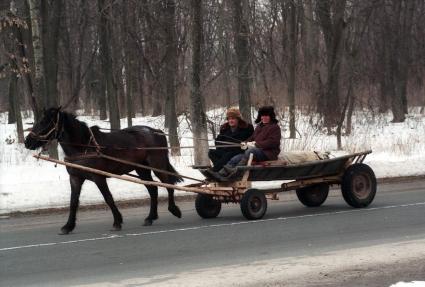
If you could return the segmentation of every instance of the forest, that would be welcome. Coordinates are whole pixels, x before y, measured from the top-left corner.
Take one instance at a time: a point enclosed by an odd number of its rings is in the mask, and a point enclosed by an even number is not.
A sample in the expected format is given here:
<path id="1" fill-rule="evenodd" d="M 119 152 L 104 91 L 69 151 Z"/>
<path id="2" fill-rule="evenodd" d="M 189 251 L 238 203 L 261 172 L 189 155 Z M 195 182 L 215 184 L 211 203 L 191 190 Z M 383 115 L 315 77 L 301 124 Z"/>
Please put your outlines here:
<path id="1" fill-rule="evenodd" d="M 0 0 L 0 112 L 8 112 L 8 124 L 16 124 L 20 142 L 24 138 L 24 118 L 31 114 L 37 119 L 45 108 L 56 106 L 109 120 L 111 129 L 121 129 L 120 118 L 126 118 L 130 127 L 135 116 L 164 116 L 171 146 L 179 146 L 177 116 L 187 116 L 195 137 L 204 138 L 213 126 L 206 112 L 216 107 L 239 106 L 244 118 L 250 120 L 254 115 L 254 108 L 264 105 L 273 105 L 289 123 L 290 138 L 296 137 L 296 114 L 302 112 L 320 114 L 320 125 L 338 138 L 351 132 L 351 118 L 354 110 L 368 110 L 375 114 L 390 112 L 393 123 L 404 122 L 411 106 L 425 108 L 425 1 L 420 0 L 196 0 Z"/>

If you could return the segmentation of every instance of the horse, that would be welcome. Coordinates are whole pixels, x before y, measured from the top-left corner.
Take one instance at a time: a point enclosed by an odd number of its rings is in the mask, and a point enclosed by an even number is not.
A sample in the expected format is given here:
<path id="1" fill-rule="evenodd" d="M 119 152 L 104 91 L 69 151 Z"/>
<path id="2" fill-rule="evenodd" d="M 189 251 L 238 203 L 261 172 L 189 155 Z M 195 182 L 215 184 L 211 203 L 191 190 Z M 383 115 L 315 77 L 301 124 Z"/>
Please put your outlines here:
<path id="1" fill-rule="evenodd" d="M 153 181 L 151 170 L 146 168 L 141 168 L 119 162 L 99 156 L 99 152 L 108 156 L 146 166 L 153 167 L 153 172 L 162 183 L 174 184 L 183 180 L 170 163 L 168 155 L 166 135 L 160 130 L 145 126 L 134 126 L 119 130 L 112 131 L 108 133 L 102 132 L 98 126 L 88 127 L 86 123 L 79 120 L 74 114 L 64 111 L 60 107 L 44 110 L 41 119 L 35 123 L 29 134 L 25 137 L 25 148 L 35 150 L 41 147 L 46 149 L 46 144 L 56 139 L 61 146 L 65 154 L 65 160 L 84 166 L 120 175 L 135 171 L 138 178 L 148 181 Z M 106 181 L 107 177 L 67 166 L 71 188 L 71 195 L 68 221 L 61 229 L 60 234 L 68 234 L 73 231 L 76 225 L 76 216 L 79 204 L 79 199 L 83 183 L 87 180 L 94 182 L 100 191 L 106 203 L 112 211 L 114 221 L 112 231 L 117 231 L 121 230 L 123 222 L 122 216 L 115 203 Z M 157 209 L 158 201 L 158 187 L 147 185 L 146 187 L 150 196 L 150 211 L 144 222 L 144 226 L 150 226 L 158 217 Z M 181 218 L 182 214 L 174 199 L 174 189 L 168 187 L 168 209 L 174 216 Z M 166 174 L 159 170 L 166 170 Z"/>

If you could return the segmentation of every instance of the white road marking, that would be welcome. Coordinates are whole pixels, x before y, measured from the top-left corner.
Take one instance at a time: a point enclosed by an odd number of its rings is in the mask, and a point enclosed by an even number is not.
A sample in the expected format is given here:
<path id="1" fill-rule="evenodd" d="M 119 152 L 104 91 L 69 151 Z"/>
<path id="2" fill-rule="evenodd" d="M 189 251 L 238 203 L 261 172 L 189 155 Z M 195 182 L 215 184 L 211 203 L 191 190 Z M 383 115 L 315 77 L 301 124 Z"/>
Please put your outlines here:
<path id="1" fill-rule="evenodd" d="M 107 236 L 90 238 L 74 240 L 55 242 L 43 243 L 0 248 L 0 252 L 22 249 L 28 248 L 32 248 L 77 243 L 93 241 L 114 239 L 137 236 L 152 235 L 166 233 L 188 231 L 212 228 L 216 228 L 246 224 L 256 224 L 265 222 L 282 221 L 293 219 L 299 219 L 311 217 L 354 213 L 359 212 L 364 212 L 388 209 L 408 207 L 425 205 L 425 202 L 418 202 L 420 203 L 415 203 L 396 205 L 385 206 L 381 207 L 358 209 L 354 209 L 342 211 L 328 212 L 295 216 L 271 218 L 269 219 L 263 219 L 251 221 L 243 221 L 227 223 L 216 224 L 196 226 L 184 228 L 162 230 L 136 233 L 129 233 L 121 235 L 114 234 Z"/>

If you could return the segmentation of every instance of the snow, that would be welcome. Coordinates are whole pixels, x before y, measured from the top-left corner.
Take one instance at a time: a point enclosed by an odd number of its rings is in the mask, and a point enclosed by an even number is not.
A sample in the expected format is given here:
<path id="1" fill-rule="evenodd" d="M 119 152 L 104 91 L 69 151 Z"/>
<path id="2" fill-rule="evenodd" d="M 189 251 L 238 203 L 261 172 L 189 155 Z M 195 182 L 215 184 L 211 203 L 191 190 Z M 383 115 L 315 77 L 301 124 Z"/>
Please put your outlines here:
<path id="1" fill-rule="evenodd" d="M 412 108 L 409 115 L 404 123 L 390 123 L 391 115 L 374 115 L 367 111 L 356 111 L 353 117 L 353 130 L 351 135 L 343 137 L 343 143 L 344 151 L 337 151 L 335 135 L 329 135 L 315 124 L 320 120 L 318 116 L 300 112 L 297 116 L 297 125 L 298 139 L 288 139 L 288 123 L 285 118 L 280 121 L 284 137 L 282 144 L 282 151 L 305 150 L 331 151 L 332 156 L 372 149 L 373 153 L 367 157 L 365 162 L 371 166 L 379 178 L 402 176 L 412 176 L 425 174 L 425 116 L 419 113 L 419 108 Z M 16 130 L 15 125 L 7 124 L 7 113 L 0 113 L 0 214 L 18 211 L 25 211 L 43 208 L 54 208 L 68 206 L 70 195 L 70 189 L 68 175 L 64 167 L 55 165 L 51 163 L 37 160 L 32 157 L 33 151 L 26 150 L 21 144 L 17 144 Z M 141 199 L 149 196 L 145 187 L 137 184 L 111 179 L 107 179 L 115 200 Z M 182 156 L 171 157 L 171 163 L 181 174 L 202 179 L 202 175 L 198 171 L 191 169 L 193 154 L 193 149 L 182 149 Z M 81 205 L 85 205 L 103 202 L 103 198 L 93 183 L 85 182 L 80 200 Z M 181 116 L 179 120 L 179 133 L 181 137 L 181 146 L 193 146 L 189 125 L 185 117 Z M 147 125 L 164 130 L 164 117 L 138 117 L 133 120 L 133 125 Z M 98 120 L 96 116 L 86 116 L 80 115 L 79 119 L 86 122 L 89 126 L 96 125 L 105 128 L 109 127 L 109 122 Z M 224 120 L 225 112 L 221 107 L 208 112 L 209 118 L 218 125 Z M 282 182 L 266 182 L 255 184 L 264 188 L 278 185 Z M 30 116 L 24 119 L 24 129 L 32 126 L 33 120 Z M 165 189 L 160 188 L 159 193 L 162 197 L 167 194 Z M 121 126 L 126 127 L 126 119 L 122 119 Z M 188 194 L 176 190 L 176 194 Z M 183 184 L 191 183 L 190 179 L 186 180 Z M 61 149 L 59 157 L 64 158 Z M 209 135 L 211 141 L 213 135 Z"/>
<path id="2" fill-rule="evenodd" d="M 425 287 L 425 281 L 413 281 L 409 282 L 399 282 L 390 286 L 391 287 Z"/>

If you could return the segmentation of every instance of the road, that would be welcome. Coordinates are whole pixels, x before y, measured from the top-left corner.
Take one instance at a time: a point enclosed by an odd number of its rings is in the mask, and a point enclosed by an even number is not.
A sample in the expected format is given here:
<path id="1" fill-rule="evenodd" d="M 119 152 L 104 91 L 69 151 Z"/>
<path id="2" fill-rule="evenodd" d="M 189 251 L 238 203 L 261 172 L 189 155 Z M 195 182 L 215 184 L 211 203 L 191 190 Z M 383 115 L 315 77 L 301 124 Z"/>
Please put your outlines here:
<path id="1" fill-rule="evenodd" d="M 341 286 L 342 281 L 345 286 L 387 286 L 398 281 L 425 280 L 425 201 L 425 180 L 378 185 L 377 195 L 372 205 L 364 209 L 354 209 L 347 206 L 338 192 L 334 191 L 321 208 L 304 208 L 296 199 L 294 194 L 285 195 L 278 201 L 269 201 L 268 212 L 262 221 L 246 221 L 242 216 L 238 205 L 225 205 L 219 218 L 207 220 L 198 217 L 191 202 L 179 202 L 183 215 L 182 219 L 175 218 L 166 211 L 166 206 L 160 206 L 160 218 L 150 227 L 143 227 L 142 222 L 148 211 L 147 207 L 123 209 L 124 222 L 123 231 L 113 233 L 108 230 L 112 224 L 112 215 L 106 210 L 86 211 L 79 214 L 76 230 L 70 235 L 62 236 L 57 234 L 67 217 L 64 213 L 41 216 L 26 216 L 0 220 L 0 286 L 143 286 L 147 285 L 180 286 L 324 286 Z"/>

